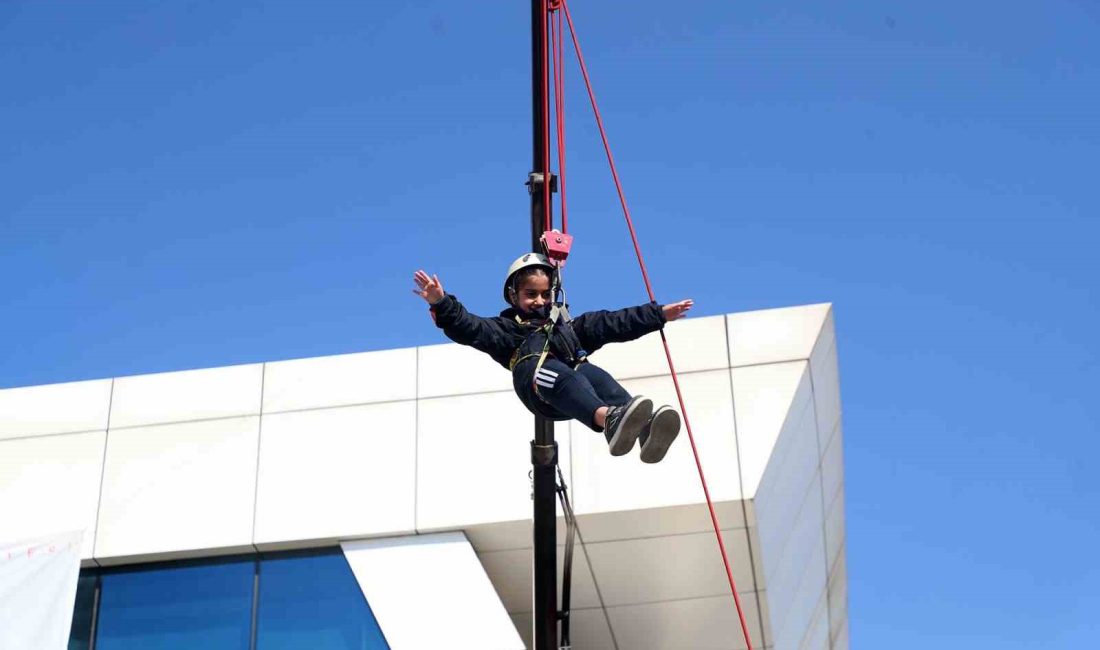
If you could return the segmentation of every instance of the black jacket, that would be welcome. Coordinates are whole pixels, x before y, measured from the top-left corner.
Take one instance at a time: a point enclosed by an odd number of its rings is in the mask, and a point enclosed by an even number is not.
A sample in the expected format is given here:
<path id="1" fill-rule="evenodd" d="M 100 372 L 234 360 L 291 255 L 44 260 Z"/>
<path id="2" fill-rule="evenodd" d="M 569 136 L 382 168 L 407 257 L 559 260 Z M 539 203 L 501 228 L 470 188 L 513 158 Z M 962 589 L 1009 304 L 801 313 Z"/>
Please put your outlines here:
<path id="1" fill-rule="evenodd" d="M 430 307 L 436 324 L 448 338 L 458 343 L 470 346 L 489 355 L 504 367 L 509 369 L 511 360 L 532 354 L 540 354 L 545 344 L 544 321 L 524 314 L 513 308 L 505 309 L 498 317 L 486 318 L 469 313 L 453 295 L 447 293 L 442 301 Z M 659 304 L 649 303 L 614 311 L 597 311 L 584 313 L 567 323 L 558 322 L 553 329 L 550 345 L 551 355 L 572 366 L 607 343 L 630 341 L 662 328 L 666 320 Z"/>

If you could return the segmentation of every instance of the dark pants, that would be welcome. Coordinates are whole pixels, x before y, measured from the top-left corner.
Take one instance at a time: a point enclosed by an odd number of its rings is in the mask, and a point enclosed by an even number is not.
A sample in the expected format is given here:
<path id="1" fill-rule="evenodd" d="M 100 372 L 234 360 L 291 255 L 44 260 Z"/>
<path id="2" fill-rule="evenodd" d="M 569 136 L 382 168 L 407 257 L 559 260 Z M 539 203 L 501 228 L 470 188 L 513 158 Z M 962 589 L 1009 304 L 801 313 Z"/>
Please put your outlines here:
<path id="1" fill-rule="evenodd" d="M 575 419 L 596 431 L 603 431 L 594 422 L 595 411 L 602 406 L 616 406 L 626 404 L 632 396 L 606 371 L 588 362 L 581 363 L 574 369 L 556 359 L 548 358 L 536 372 L 537 360 L 533 358 L 518 364 L 513 373 L 514 388 L 524 405 L 533 413 L 555 420 Z"/>

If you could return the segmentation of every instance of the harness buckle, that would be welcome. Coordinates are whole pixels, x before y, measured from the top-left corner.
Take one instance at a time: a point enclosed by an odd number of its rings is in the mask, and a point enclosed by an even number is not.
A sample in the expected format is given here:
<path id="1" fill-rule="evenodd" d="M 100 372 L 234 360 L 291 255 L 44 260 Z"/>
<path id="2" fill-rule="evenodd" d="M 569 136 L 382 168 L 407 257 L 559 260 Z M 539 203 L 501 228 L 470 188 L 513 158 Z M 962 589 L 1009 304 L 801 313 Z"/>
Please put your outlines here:
<path id="1" fill-rule="evenodd" d="M 567 323 L 571 321 L 571 317 L 565 304 L 558 303 L 554 303 L 550 310 L 548 320 L 555 324 L 559 322 Z"/>

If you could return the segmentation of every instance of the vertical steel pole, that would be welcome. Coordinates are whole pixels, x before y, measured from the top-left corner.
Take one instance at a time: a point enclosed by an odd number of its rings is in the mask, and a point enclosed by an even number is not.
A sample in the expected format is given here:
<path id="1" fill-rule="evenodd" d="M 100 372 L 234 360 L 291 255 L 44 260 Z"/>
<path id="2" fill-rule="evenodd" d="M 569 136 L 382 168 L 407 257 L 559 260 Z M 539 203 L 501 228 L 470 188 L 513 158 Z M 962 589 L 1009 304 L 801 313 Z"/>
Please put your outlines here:
<path id="1" fill-rule="evenodd" d="M 533 484 L 534 499 L 533 510 L 533 638 L 535 650 L 558 650 L 557 615 L 556 527 L 556 498 L 555 475 L 558 460 L 553 421 L 536 415 L 532 444 Z M 545 54 L 546 50 L 547 22 L 546 0 L 532 0 L 532 60 L 533 172 L 529 179 L 531 207 L 531 246 L 533 251 L 540 252 L 540 238 L 543 232 L 546 207 L 552 200 L 549 183 L 541 182 L 541 174 L 549 174 L 549 170 L 544 168 L 548 147 L 545 124 L 546 120 L 548 74 Z"/>

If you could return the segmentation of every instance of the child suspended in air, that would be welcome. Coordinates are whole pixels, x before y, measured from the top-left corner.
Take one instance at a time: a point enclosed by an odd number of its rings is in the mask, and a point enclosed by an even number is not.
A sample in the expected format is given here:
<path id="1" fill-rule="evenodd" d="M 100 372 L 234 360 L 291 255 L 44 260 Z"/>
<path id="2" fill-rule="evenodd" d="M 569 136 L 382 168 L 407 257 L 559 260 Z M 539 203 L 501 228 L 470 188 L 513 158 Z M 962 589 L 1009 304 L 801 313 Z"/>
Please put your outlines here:
<path id="1" fill-rule="evenodd" d="M 663 328 L 665 322 L 681 318 L 694 304 L 690 299 L 662 306 L 652 303 L 614 311 L 592 311 L 571 319 L 559 303 L 555 305 L 556 269 L 545 256 L 531 252 L 517 259 L 509 268 L 502 292 L 508 307 L 496 317 L 486 318 L 470 314 L 454 296 L 445 292 L 438 277 L 419 270 L 414 275 L 418 295 L 429 303 L 434 322 L 452 340 L 485 353 L 512 372 L 514 389 L 522 402 L 532 413 L 554 420 L 574 419 L 605 435 L 612 455 L 625 455 L 640 441 L 642 462 L 653 463 L 661 461 L 680 430 L 680 415 L 667 405 L 654 409 L 651 399 L 630 395 L 612 376 L 588 361 L 588 356 L 608 343 L 629 341 Z"/>

